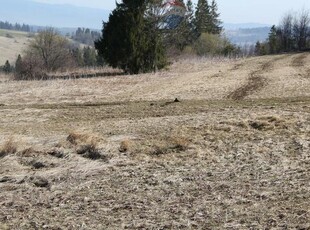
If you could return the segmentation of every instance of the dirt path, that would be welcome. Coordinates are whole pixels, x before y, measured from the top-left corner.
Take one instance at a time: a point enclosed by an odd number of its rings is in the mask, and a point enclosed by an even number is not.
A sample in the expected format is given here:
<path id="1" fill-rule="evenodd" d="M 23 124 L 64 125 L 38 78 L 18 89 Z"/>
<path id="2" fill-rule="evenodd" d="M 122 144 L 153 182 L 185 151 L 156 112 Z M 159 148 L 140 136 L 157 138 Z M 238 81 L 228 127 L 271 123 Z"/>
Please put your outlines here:
<path id="1" fill-rule="evenodd" d="M 259 67 L 259 69 L 252 71 L 249 75 L 248 82 L 244 85 L 243 85 L 231 93 L 227 96 L 228 99 L 239 100 L 241 100 L 250 95 L 256 91 L 258 91 L 265 87 L 268 83 L 266 78 L 262 75 L 268 72 L 269 72 L 273 71 L 275 62 L 284 58 L 286 58 L 282 56 L 280 57 L 274 58 L 273 60 L 265 62 Z"/>

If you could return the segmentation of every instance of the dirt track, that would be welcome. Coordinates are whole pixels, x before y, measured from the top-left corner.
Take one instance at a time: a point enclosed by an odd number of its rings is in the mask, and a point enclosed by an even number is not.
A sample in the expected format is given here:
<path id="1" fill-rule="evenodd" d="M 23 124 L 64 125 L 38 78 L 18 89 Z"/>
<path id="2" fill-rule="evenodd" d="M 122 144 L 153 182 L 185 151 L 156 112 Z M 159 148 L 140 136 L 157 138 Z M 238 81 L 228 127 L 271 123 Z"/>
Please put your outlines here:
<path id="1" fill-rule="evenodd" d="M 59 80 L 48 82 L 1 82 L 0 113 L 0 145 L 12 137 L 12 146 L 18 147 L 16 154 L 6 154 L 0 158 L 0 229 L 306 229 L 310 228 L 309 220 L 310 192 L 310 93 L 309 80 L 304 75 L 309 65 L 309 54 L 296 54 L 292 55 L 272 56 L 234 61 L 211 61 L 186 62 L 173 65 L 169 71 L 154 75 L 100 79 Z M 228 95 L 247 86 L 239 98 L 228 99 Z M 181 102 L 173 102 L 176 96 Z"/>

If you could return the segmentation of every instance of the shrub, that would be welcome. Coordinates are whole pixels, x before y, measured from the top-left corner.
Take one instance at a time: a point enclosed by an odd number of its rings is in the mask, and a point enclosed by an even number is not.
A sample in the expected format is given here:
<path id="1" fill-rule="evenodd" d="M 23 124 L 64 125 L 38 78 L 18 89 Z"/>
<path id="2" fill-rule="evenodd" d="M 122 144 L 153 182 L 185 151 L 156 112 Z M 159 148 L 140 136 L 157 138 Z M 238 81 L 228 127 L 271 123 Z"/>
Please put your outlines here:
<path id="1" fill-rule="evenodd" d="M 70 51 L 70 46 L 69 41 L 65 38 L 61 36 L 53 29 L 47 29 L 40 32 L 36 35 L 34 39 L 29 45 L 26 50 L 19 67 L 18 67 L 15 75 L 15 79 L 19 80 L 23 80 L 42 79 L 46 78 L 48 72 L 60 70 L 66 70 L 71 68 L 75 66 L 73 58 Z"/>
<path id="2" fill-rule="evenodd" d="M 129 151 L 130 147 L 131 144 L 129 140 L 125 140 L 120 143 L 119 152 L 123 153 Z"/>
<path id="3" fill-rule="evenodd" d="M 2 68 L 3 72 L 7 74 L 12 72 L 13 68 L 9 62 L 8 60 L 7 60 L 4 65 L 3 67 L 2 65 Z"/>
<path id="4" fill-rule="evenodd" d="M 237 54 L 238 52 L 238 48 L 232 44 L 225 38 L 224 38 L 217 34 L 212 34 L 204 33 L 194 42 L 193 47 L 193 49 L 197 55 L 202 56 L 209 55 L 213 56 L 220 55 L 225 55 L 225 56 Z"/>

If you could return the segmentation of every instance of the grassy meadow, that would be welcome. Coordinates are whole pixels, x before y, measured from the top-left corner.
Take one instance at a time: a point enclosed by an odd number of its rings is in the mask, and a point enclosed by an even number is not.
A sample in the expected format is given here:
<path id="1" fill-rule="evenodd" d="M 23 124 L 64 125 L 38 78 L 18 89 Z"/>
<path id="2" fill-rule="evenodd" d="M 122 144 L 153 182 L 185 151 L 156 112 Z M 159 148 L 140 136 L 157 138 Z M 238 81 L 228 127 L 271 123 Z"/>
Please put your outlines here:
<path id="1" fill-rule="evenodd" d="M 130 76 L 124 75 L 78 79 L 60 79 L 41 81 L 14 81 L 8 76 L 0 76 L 0 229 L 310 229 L 310 185 L 310 53 L 298 53 L 240 59 L 210 58 L 186 58 L 178 60 L 167 69 L 157 73 Z"/>
<path id="2" fill-rule="evenodd" d="M 16 60 L 18 55 L 23 53 L 24 50 L 27 46 L 31 40 L 31 38 L 28 33 L 24 32 L 0 29 L 0 65 L 4 65 L 4 64 L 8 59 L 11 64 L 14 64 Z"/>

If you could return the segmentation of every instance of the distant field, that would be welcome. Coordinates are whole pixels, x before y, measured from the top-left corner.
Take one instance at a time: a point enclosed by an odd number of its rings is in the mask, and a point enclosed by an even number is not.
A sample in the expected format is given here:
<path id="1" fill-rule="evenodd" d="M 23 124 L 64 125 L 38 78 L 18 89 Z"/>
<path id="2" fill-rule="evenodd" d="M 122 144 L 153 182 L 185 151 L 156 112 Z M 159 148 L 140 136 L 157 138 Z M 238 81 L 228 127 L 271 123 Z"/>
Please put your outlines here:
<path id="1" fill-rule="evenodd" d="M 226 59 L 191 58 L 176 62 L 166 70 L 156 73 L 128 76 L 124 75 L 97 78 L 43 81 L 12 81 L 6 76 L 0 79 L 0 229 L 232 229 L 310 229 L 310 71 L 310 53 L 299 53 L 234 60 Z"/>
<path id="2" fill-rule="evenodd" d="M 9 60 L 11 64 L 14 64 L 18 54 L 22 54 L 23 51 L 31 39 L 28 35 L 30 34 L 23 32 L 7 30 L 0 29 L 0 65 L 4 64 L 6 60 Z"/>

